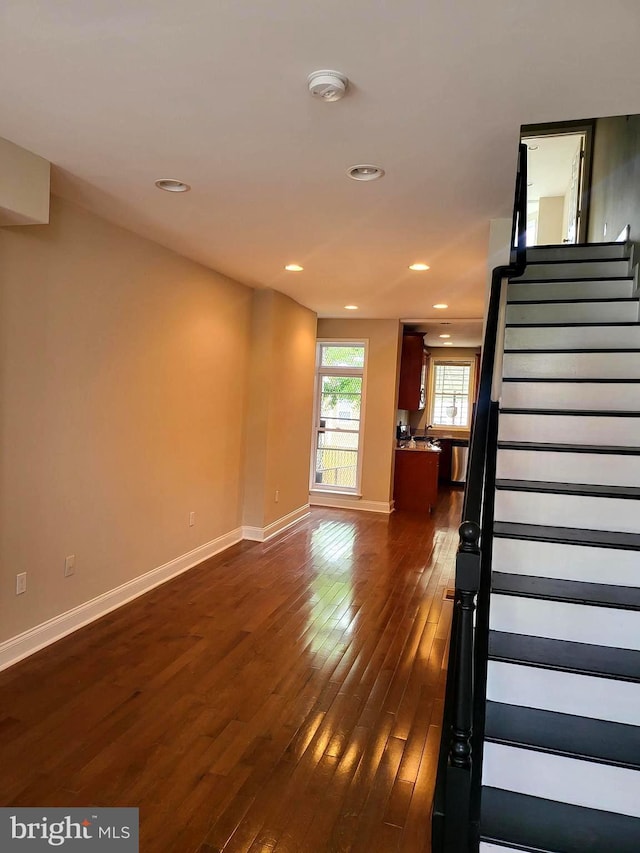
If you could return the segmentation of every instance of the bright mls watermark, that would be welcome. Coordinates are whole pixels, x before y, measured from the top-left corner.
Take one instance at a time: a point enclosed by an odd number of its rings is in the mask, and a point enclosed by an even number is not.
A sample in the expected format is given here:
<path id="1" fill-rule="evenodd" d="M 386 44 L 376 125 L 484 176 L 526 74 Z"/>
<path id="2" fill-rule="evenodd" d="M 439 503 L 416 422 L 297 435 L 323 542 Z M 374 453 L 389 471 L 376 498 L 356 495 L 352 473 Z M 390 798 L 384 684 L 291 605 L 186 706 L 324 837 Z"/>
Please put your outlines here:
<path id="1" fill-rule="evenodd" d="M 0 808 L 0 852 L 5 853 L 33 853 L 58 849 L 78 853 L 90 853 L 95 850 L 99 853 L 139 853 L 139 821 L 137 808 Z"/>

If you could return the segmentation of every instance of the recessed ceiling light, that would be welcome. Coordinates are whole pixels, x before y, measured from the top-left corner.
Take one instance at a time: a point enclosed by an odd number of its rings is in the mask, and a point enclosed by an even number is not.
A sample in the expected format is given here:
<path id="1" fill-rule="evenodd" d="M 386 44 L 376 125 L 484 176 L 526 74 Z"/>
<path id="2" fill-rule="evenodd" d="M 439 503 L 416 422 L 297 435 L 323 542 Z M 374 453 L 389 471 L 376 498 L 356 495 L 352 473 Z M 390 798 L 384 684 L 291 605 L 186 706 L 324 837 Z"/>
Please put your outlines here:
<path id="1" fill-rule="evenodd" d="M 440 334 L 439 337 L 444 339 L 449 338 L 452 336 L 449 334 Z"/>
<path id="2" fill-rule="evenodd" d="M 344 308 L 348 310 L 357 310 L 358 308 L 358 306 L 354 305 L 345 305 Z"/>
<path id="3" fill-rule="evenodd" d="M 292 263 L 285 265 L 285 270 L 289 271 L 300 272 L 298 271 L 303 271 L 304 268 L 300 265 L 295 263 Z"/>
<path id="4" fill-rule="evenodd" d="M 445 341 L 443 344 L 443 346 L 453 346 L 453 343 L 450 341 Z"/>
<path id="5" fill-rule="evenodd" d="M 448 305 L 444 303 L 437 303 L 432 306 L 432 307 L 436 309 L 444 309 L 448 308 Z"/>
<path id="6" fill-rule="evenodd" d="M 349 168 L 347 171 L 347 175 L 354 180 L 365 182 L 379 179 L 384 176 L 385 173 L 383 169 L 377 166 L 370 164 L 361 164 Z"/>
<path id="7" fill-rule="evenodd" d="M 187 192 L 191 189 L 190 185 L 178 180 L 165 178 L 155 181 L 155 186 L 159 189 L 169 192 L 180 193 Z"/>
<path id="8" fill-rule="evenodd" d="M 426 271 L 430 269 L 428 265 L 424 263 L 419 262 L 409 265 L 409 269 L 415 271 Z"/>

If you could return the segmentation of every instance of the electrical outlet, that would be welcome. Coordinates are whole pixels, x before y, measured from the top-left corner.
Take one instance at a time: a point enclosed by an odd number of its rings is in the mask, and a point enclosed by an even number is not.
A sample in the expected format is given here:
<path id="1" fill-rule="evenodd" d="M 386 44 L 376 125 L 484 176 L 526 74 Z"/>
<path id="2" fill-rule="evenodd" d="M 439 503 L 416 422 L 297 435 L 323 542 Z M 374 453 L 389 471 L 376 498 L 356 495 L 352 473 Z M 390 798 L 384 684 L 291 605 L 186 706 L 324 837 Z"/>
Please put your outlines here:
<path id="1" fill-rule="evenodd" d="M 27 588 L 27 573 L 23 572 L 16 575 L 16 595 L 19 595 L 25 593 Z"/>
<path id="2" fill-rule="evenodd" d="M 65 560 L 64 572 L 64 576 L 67 577 L 72 576 L 75 572 L 75 555 L 68 555 Z"/>
<path id="3" fill-rule="evenodd" d="M 279 501 L 279 490 L 276 490 L 274 499 L 275 503 L 278 503 Z"/>
<path id="4" fill-rule="evenodd" d="M 191 527 L 195 525 L 195 523 L 196 513 L 192 511 L 192 512 L 189 513 L 189 526 Z"/>

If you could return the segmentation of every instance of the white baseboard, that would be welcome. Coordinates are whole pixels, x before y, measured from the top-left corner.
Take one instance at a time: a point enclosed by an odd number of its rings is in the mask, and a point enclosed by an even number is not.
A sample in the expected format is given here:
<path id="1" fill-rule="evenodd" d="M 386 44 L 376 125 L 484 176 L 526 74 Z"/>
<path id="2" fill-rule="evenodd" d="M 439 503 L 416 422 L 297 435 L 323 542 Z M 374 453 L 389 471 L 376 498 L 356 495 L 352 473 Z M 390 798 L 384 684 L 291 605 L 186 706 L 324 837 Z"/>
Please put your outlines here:
<path id="1" fill-rule="evenodd" d="M 344 496 L 333 494 L 310 493 L 310 504 L 313 506 L 319 506 L 349 509 L 387 514 L 393 513 L 394 505 L 394 501 L 388 502 L 364 500 L 357 497 Z"/>
<path id="2" fill-rule="evenodd" d="M 309 515 L 309 504 L 305 504 L 263 528 L 251 526 L 243 526 L 242 531 L 243 538 L 251 541 L 264 542 L 301 520 Z"/>
<path id="3" fill-rule="evenodd" d="M 1 643 L 0 644 L 0 670 L 5 669 L 23 659 L 169 580 L 174 577 L 192 568 L 207 559 L 241 541 L 243 537 L 242 528 L 237 528 L 124 584 Z"/>

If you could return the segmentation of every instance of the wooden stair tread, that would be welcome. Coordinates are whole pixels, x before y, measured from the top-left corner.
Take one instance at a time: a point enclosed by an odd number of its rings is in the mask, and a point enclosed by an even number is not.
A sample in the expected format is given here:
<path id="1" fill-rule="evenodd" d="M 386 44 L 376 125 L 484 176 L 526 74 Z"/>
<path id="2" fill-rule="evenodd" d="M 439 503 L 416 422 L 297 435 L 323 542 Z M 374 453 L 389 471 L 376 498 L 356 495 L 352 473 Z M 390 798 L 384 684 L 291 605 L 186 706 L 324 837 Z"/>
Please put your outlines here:
<path id="1" fill-rule="evenodd" d="M 492 576 L 492 592 L 498 594 L 518 596 L 586 605 L 601 606 L 632 610 L 640 610 L 640 587 L 633 587 L 524 575 L 502 572 L 494 572 Z M 640 566 L 637 576 L 640 582 Z"/>
<path id="2" fill-rule="evenodd" d="M 516 849 L 541 853 L 556 851 L 564 853 L 637 853 L 640 845 L 640 819 L 623 815 L 538 798 L 496 788 L 482 787 L 481 840 L 491 843 L 514 846 Z"/>
<path id="3" fill-rule="evenodd" d="M 577 445 L 562 443 L 558 443 L 503 441 L 498 441 L 498 449 L 507 450 L 553 452 L 561 452 L 589 454 L 624 455 L 640 455 L 640 446 L 593 445 Z"/>
<path id="4" fill-rule="evenodd" d="M 639 500 L 640 496 L 640 488 L 631 486 L 599 485 L 558 482 L 506 479 L 497 479 L 496 484 L 496 490 L 568 495 Z"/>
<path id="5" fill-rule="evenodd" d="M 500 537 L 538 541 L 556 542 L 557 543 L 629 550 L 640 550 L 640 534 L 634 533 L 585 530 L 580 528 L 571 528 L 500 521 L 494 523 L 494 536 Z"/>
<path id="6" fill-rule="evenodd" d="M 632 725 L 571 715 L 558 712 L 493 702 L 487 702 L 485 736 L 487 740 L 505 745 L 531 749 L 560 755 L 640 770 L 640 728 Z"/>
<path id="7" fill-rule="evenodd" d="M 500 409 L 501 414 L 560 416 L 591 417 L 640 417 L 640 411 L 606 410 L 592 410 L 558 409 L 513 408 L 509 407 Z"/>
<path id="8" fill-rule="evenodd" d="M 489 659 L 516 664 L 520 664 L 555 670 L 640 683 L 640 651 L 602 646 L 489 630 Z"/>

